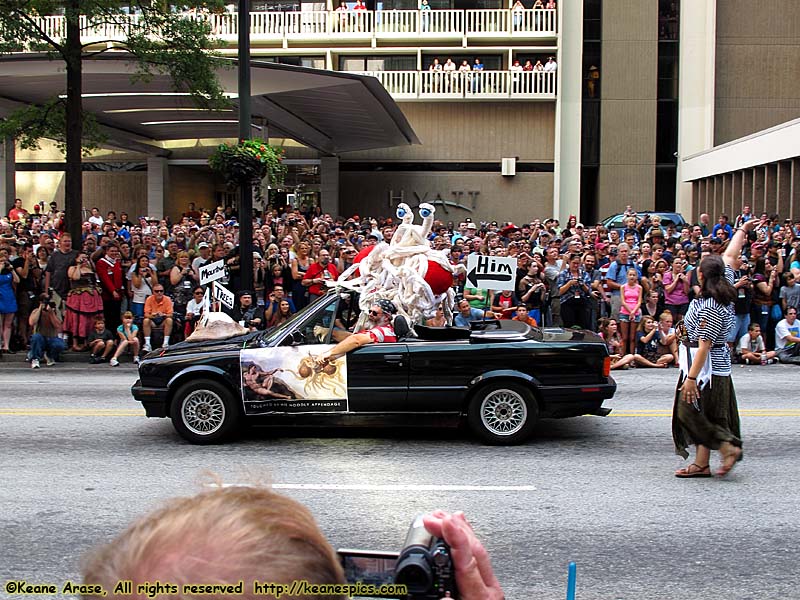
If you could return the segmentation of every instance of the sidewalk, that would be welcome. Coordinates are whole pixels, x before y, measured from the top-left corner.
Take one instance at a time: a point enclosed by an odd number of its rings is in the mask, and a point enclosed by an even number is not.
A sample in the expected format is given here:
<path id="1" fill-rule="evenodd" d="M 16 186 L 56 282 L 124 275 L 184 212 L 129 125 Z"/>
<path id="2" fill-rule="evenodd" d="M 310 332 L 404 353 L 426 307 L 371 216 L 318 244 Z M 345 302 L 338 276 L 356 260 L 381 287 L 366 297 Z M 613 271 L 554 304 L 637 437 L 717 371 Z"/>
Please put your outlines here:
<path id="1" fill-rule="evenodd" d="M 89 364 L 90 352 L 78 352 L 66 351 L 61 353 L 58 365 L 64 363 L 78 366 L 82 364 L 87 367 L 110 368 L 108 362 L 95 365 Z M 3 353 L 0 357 L 0 366 L 9 365 L 19 367 L 24 365 L 28 367 L 28 362 L 26 359 L 27 351 L 20 351 L 13 354 Z M 120 367 L 125 366 L 133 366 L 131 355 L 127 353 L 120 357 Z M 44 361 L 42 361 L 41 368 L 46 369 Z"/>

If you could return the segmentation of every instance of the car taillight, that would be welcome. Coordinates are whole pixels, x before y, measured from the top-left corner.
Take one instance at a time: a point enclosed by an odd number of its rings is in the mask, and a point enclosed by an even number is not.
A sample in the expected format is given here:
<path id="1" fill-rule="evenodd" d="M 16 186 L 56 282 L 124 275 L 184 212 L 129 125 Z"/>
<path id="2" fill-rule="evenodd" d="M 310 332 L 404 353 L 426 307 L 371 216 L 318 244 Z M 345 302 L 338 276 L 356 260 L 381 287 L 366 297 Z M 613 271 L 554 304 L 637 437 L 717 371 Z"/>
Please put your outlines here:
<path id="1" fill-rule="evenodd" d="M 608 355 L 604 358 L 603 367 L 603 376 L 606 377 L 606 378 L 610 376 L 611 364 L 611 359 Z"/>

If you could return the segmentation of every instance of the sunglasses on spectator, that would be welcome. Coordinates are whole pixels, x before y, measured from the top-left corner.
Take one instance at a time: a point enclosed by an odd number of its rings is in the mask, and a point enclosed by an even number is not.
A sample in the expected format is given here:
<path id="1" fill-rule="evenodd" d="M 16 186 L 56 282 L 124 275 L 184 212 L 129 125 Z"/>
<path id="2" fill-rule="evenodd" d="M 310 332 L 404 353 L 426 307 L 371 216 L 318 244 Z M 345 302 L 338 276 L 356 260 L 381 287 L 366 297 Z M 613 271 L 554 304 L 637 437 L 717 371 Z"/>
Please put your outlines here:
<path id="1" fill-rule="evenodd" d="M 155 293 L 164 293 L 164 290 L 162 289 L 156 289 L 152 291 Z"/>
<path id="2" fill-rule="evenodd" d="M 380 315 L 377 311 L 371 310 L 369 311 L 369 315 L 375 317 L 380 316 Z"/>

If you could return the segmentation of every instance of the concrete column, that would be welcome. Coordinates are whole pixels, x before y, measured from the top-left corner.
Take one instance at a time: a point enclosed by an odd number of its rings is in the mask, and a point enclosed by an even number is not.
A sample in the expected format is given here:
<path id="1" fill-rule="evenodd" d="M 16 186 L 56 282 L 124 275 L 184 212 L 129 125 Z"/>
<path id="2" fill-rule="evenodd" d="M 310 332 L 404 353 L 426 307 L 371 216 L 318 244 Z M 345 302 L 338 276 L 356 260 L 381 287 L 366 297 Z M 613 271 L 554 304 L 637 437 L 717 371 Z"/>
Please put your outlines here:
<path id="1" fill-rule="evenodd" d="M 753 187 L 752 210 L 753 213 L 758 215 L 766 210 L 765 205 L 765 167 L 761 166 L 753 167 Z"/>
<path id="2" fill-rule="evenodd" d="M 750 205 L 752 210 L 753 189 L 754 183 L 753 169 L 745 169 L 741 172 L 742 176 L 742 205 Z"/>
<path id="3" fill-rule="evenodd" d="M 778 211 L 777 201 L 778 183 L 778 167 L 777 163 L 771 163 L 766 166 L 765 204 L 765 211 L 769 213 L 770 215 Z"/>
<path id="4" fill-rule="evenodd" d="M 339 215 L 340 210 L 339 193 L 339 161 L 338 157 L 322 157 L 320 161 L 321 201 L 321 208 L 323 213 L 330 213 L 334 218 Z"/>
<path id="5" fill-rule="evenodd" d="M 558 12 L 558 61 L 557 82 L 558 88 L 556 106 L 554 183 L 553 188 L 553 207 L 552 214 L 564 224 L 570 214 L 580 215 L 582 91 L 583 80 L 582 69 L 583 39 L 583 3 L 578 1 L 561 3 Z"/>
<path id="6" fill-rule="evenodd" d="M 790 218 L 791 208 L 790 204 L 791 200 L 791 177 L 792 165 L 791 161 L 780 161 L 777 166 L 777 189 L 776 193 L 777 201 L 777 212 L 781 219 Z"/>
<path id="7" fill-rule="evenodd" d="M 714 146 L 716 23 L 716 0 L 680 0 L 679 120 L 676 211 L 685 214 L 692 214 L 691 199 L 691 187 L 682 178 L 681 160 Z"/>
<path id="8" fill-rule="evenodd" d="M 167 157 L 149 157 L 147 160 L 147 212 L 149 217 L 160 219 L 164 217 L 166 203 L 169 186 L 169 169 Z"/>
<path id="9" fill-rule="evenodd" d="M 15 144 L 14 139 L 9 137 L 4 140 L 0 145 L 0 207 L 3 215 L 7 215 L 13 206 L 16 196 L 15 173 Z"/>
<path id="10" fill-rule="evenodd" d="M 800 158 L 792 159 L 790 193 L 790 213 L 789 218 L 794 219 L 800 216 Z"/>

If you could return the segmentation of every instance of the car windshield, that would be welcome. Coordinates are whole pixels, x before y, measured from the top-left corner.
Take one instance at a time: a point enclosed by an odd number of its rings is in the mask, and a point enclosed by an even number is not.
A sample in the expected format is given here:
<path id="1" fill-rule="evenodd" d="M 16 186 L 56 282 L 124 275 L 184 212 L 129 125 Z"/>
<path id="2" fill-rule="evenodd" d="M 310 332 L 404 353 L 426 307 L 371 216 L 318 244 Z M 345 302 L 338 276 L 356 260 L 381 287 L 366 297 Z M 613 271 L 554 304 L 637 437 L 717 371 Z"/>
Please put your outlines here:
<path id="1" fill-rule="evenodd" d="M 326 295 L 297 312 L 287 321 L 266 332 L 262 332 L 258 335 L 252 338 L 248 342 L 264 346 L 270 346 L 283 337 L 287 332 L 294 331 L 300 331 L 304 322 L 309 319 L 309 315 L 316 313 L 322 304 L 326 305 L 325 312 L 334 311 L 337 298 L 335 295 Z"/>

